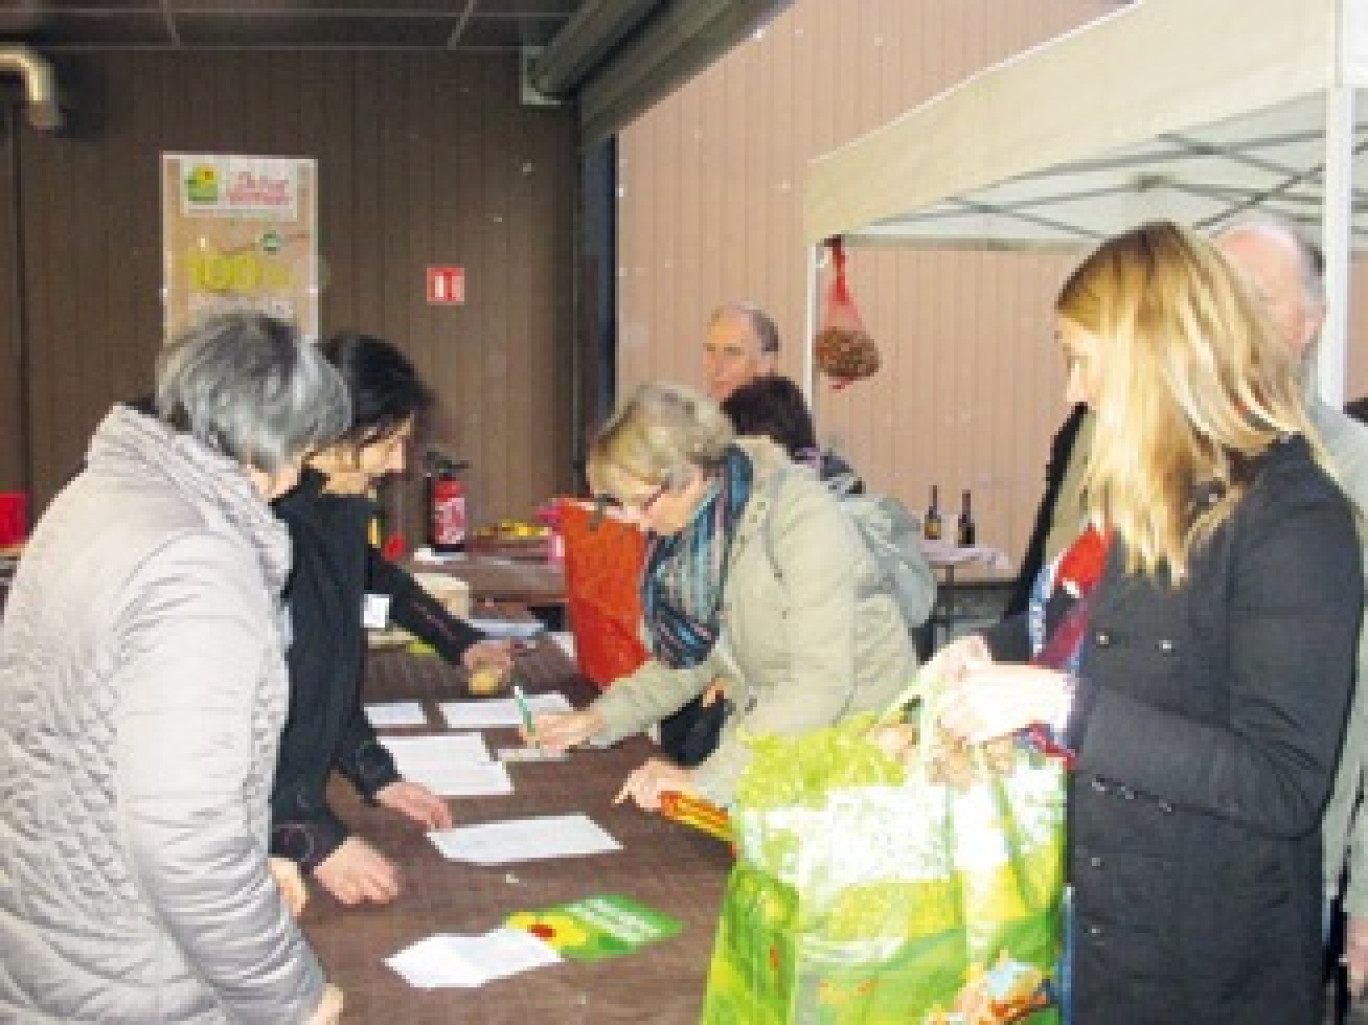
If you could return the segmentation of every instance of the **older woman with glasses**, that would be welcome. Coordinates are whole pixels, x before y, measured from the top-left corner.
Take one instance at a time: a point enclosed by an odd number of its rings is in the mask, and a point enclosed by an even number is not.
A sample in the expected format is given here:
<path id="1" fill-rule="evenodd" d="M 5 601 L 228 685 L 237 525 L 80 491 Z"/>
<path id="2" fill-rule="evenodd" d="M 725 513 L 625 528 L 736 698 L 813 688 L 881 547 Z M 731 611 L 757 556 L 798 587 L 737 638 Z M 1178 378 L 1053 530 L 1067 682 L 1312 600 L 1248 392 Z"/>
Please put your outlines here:
<path id="1" fill-rule="evenodd" d="M 749 755 L 741 733 L 790 734 L 832 724 L 855 712 L 882 708 L 916 673 L 916 656 L 898 607 L 852 521 L 809 468 L 794 465 L 783 450 L 767 438 L 737 438 L 716 402 L 682 387 L 649 382 L 636 390 L 597 437 L 589 452 L 588 473 L 595 491 L 614 499 L 649 532 L 642 605 L 652 658 L 581 711 L 537 716 L 530 738 L 555 751 L 589 740 L 605 744 L 644 729 L 679 709 L 721 677 L 730 713 L 715 752 L 693 768 L 655 757 L 630 774 L 620 795 L 655 810 L 663 792 L 692 793 L 726 805 Z"/>

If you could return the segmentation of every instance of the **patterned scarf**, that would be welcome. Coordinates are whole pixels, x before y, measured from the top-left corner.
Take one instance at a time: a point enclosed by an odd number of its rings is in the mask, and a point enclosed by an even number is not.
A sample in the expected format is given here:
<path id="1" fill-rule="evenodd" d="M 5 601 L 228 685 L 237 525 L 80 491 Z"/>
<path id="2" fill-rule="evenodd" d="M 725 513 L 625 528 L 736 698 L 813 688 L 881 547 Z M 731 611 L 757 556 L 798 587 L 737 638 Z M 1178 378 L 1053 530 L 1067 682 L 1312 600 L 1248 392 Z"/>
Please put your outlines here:
<path id="1" fill-rule="evenodd" d="M 1079 538 L 1053 563 L 1042 568 L 1032 586 L 1028 610 L 1027 628 L 1033 654 L 1031 663 L 1073 673 L 1077 671 L 1084 637 L 1100 581 L 1104 571 L 1111 538 L 1110 532 L 1103 534 L 1090 525 Z M 1063 738 L 1054 736 L 1049 728 L 1038 726 L 1027 731 L 1037 748 L 1047 753 L 1063 758 L 1066 764 L 1072 764 L 1073 754 L 1063 744 Z M 1056 589 L 1069 597 L 1071 603 L 1052 631 L 1046 634 L 1046 606 Z"/>
<path id="2" fill-rule="evenodd" d="M 641 588 L 646 633 L 653 655 L 670 668 L 683 668 L 698 664 L 709 654 L 721 630 L 719 613 L 731 540 L 752 488 L 753 470 L 750 460 L 737 446 L 728 446 L 719 475 L 710 482 L 707 493 L 689 523 L 675 536 L 649 536 Z"/>
<path id="3" fill-rule="evenodd" d="M 1104 572 L 1111 533 L 1103 534 L 1090 525 L 1054 563 L 1043 568 L 1033 585 L 1028 608 L 1028 628 L 1033 654 L 1032 663 L 1072 672 L 1076 671 L 1088 618 L 1097 586 Z M 1046 607 L 1056 588 L 1072 599 L 1072 604 L 1050 634 L 1046 637 Z"/>

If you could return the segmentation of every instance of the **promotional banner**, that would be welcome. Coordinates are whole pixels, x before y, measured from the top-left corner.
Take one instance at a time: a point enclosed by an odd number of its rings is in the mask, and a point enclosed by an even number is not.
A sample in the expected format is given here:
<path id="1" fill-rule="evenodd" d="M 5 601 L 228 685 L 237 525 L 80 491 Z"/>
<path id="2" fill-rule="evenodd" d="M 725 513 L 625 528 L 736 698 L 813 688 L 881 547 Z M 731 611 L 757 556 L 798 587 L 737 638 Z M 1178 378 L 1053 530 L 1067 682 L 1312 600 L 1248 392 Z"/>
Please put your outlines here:
<path id="1" fill-rule="evenodd" d="M 170 338 L 192 322 L 208 313 L 242 309 L 257 310 L 295 323 L 303 335 L 316 340 L 319 331 L 318 296 L 321 285 L 317 254 L 316 163 L 313 159 L 203 154 L 162 154 L 164 297 L 166 337 Z"/>

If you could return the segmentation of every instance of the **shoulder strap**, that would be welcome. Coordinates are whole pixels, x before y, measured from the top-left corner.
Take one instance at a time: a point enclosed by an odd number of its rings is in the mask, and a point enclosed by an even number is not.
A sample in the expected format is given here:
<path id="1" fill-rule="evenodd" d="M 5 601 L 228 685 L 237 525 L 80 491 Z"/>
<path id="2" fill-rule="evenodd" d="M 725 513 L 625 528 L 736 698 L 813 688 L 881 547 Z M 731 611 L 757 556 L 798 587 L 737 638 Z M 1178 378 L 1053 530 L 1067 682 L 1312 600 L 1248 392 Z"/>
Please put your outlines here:
<path id="1" fill-rule="evenodd" d="M 764 547 L 772 570 L 776 578 L 782 580 L 782 576 L 774 552 L 771 521 L 781 487 L 784 479 L 790 472 L 788 467 L 778 469 L 772 474 L 766 486 L 765 494 L 768 505 L 762 530 Z"/>
<path id="2" fill-rule="evenodd" d="M 778 499 L 778 494 L 785 480 L 796 468 L 785 467 L 775 471 L 769 480 L 765 493 L 769 504 L 763 529 L 763 542 L 774 576 L 782 581 L 782 576 L 774 550 L 773 530 L 771 522 Z M 834 496 L 847 519 L 851 521 L 857 535 L 868 550 L 870 541 L 864 527 L 848 507 L 843 506 L 847 499 L 855 497 L 849 493 L 856 479 L 852 474 L 817 480 Z M 882 561 L 875 553 L 870 553 L 875 555 L 874 562 L 881 575 L 881 583 L 888 575 Z"/>

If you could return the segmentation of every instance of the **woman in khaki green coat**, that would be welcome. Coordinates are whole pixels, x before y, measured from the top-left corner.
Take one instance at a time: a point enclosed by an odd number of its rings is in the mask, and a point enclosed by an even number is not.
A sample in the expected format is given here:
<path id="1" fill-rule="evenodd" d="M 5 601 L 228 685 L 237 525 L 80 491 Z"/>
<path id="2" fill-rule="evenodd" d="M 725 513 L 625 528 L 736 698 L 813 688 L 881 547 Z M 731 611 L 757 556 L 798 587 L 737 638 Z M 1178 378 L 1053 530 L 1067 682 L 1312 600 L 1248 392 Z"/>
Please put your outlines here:
<path id="1" fill-rule="evenodd" d="M 768 439 L 738 438 L 714 401 L 680 386 L 650 383 L 639 387 L 597 437 L 589 453 L 589 476 L 595 492 L 613 497 L 649 534 L 643 592 L 644 630 L 652 658 L 581 711 L 537 716 L 532 739 L 555 751 L 587 740 L 608 744 L 657 723 L 721 678 L 729 713 L 716 751 L 695 768 L 685 768 L 655 757 L 630 774 L 620 794 L 654 810 L 664 792 L 691 793 L 727 805 L 749 754 L 742 734 L 792 734 L 829 725 L 859 711 L 882 709 L 914 676 L 917 662 L 911 636 L 855 526 L 827 488 Z"/>

